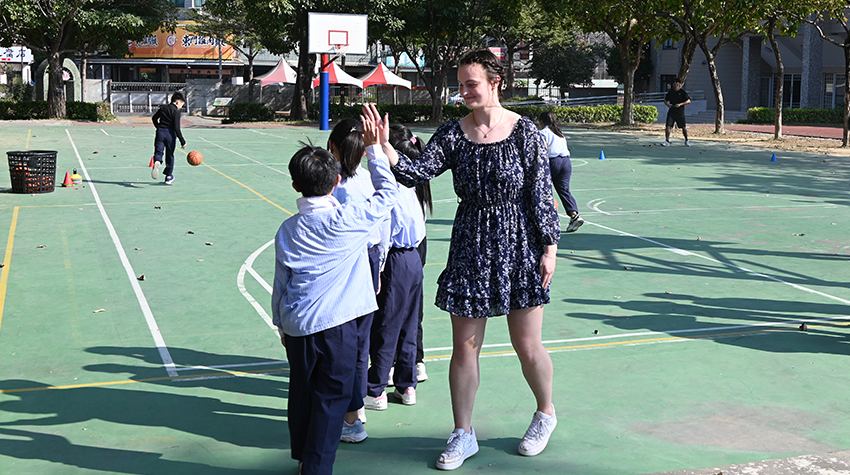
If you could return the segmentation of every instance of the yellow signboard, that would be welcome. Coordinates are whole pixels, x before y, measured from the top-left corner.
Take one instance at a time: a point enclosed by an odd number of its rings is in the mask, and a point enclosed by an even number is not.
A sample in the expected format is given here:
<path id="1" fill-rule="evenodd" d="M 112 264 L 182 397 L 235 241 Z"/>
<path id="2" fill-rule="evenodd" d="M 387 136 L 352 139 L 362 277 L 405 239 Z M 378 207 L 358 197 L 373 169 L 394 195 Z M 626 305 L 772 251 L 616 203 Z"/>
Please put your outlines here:
<path id="1" fill-rule="evenodd" d="M 196 59 L 219 60 L 219 39 L 198 35 L 188 31 L 182 26 L 178 26 L 174 33 L 161 30 L 139 41 L 129 41 L 129 49 L 132 54 L 131 58 L 184 59 Z M 223 61 L 233 59 L 234 55 L 233 47 L 221 41 L 221 52 Z"/>

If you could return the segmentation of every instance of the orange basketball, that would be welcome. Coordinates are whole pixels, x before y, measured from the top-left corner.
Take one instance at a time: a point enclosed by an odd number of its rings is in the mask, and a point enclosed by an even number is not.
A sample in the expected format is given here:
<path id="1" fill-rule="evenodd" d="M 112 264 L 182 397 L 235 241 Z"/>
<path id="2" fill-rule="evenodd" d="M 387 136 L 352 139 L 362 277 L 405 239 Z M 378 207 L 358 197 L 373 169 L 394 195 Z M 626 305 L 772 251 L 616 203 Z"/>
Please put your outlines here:
<path id="1" fill-rule="evenodd" d="M 203 160 L 203 155 L 198 151 L 192 151 L 188 153 L 187 158 L 188 163 L 193 166 L 197 166 L 201 164 Z"/>

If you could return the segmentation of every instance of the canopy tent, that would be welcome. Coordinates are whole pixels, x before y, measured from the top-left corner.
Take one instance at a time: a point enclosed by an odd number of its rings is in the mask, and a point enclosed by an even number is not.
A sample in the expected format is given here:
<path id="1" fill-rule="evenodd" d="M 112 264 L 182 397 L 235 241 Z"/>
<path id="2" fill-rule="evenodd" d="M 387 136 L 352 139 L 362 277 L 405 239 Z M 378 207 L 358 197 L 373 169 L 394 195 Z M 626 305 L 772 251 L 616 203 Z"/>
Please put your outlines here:
<path id="1" fill-rule="evenodd" d="M 331 62 L 328 66 L 328 78 L 330 84 L 348 84 L 357 86 L 363 88 L 364 86 L 361 80 L 353 77 L 348 74 L 334 62 Z M 315 78 L 312 82 L 312 87 L 315 88 L 319 86 L 320 82 L 320 78 Z"/>
<path id="2" fill-rule="evenodd" d="M 411 82 L 403 79 L 391 72 L 383 63 L 379 63 L 379 65 L 367 74 L 359 79 L 362 81 L 363 87 L 374 85 L 389 85 L 400 86 L 411 90 Z"/>
<path id="3" fill-rule="evenodd" d="M 261 88 L 263 86 L 274 84 L 287 83 L 295 84 L 297 76 L 295 71 L 288 65 L 284 59 L 281 59 L 277 66 L 267 73 L 261 76 L 259 76 L 254 80 L 259 80 Z"/>

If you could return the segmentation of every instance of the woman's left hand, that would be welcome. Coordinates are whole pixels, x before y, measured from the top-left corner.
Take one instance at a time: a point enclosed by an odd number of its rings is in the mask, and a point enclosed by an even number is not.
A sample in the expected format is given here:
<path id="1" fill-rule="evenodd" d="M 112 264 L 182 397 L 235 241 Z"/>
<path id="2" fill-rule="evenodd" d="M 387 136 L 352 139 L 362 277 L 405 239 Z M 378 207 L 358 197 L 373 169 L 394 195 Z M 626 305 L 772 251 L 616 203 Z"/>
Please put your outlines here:
<path id="1" fill-rule="evenodd" d="M 549 253 L 549 248 L 555 246 L 547 246 L 547 251 L 543 253 L 540 259 L 539 268 L 541 277 L 542 287 L 547 288 L 550 286 L 556 265 L 556 255 L 554 249 Z"/>

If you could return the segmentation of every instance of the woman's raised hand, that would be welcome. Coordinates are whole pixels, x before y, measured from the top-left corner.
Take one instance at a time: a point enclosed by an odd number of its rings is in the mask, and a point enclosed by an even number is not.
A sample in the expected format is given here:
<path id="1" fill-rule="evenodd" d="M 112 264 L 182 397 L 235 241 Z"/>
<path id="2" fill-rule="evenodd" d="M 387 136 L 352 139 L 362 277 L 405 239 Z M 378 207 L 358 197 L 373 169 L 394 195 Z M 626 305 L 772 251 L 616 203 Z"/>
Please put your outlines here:
<path id="1" fill-rule="evenodd" d="M 390 127 L 388 114 L 385 114 L 384 118 L 382 119 L 374 103 L 363 104 L 361 119 L 364 125 L 364 129 L 367 129 L 366 124 L 368 123 L 372 123 L 377 136 L 377 142 L 370 143 L 364 142 L 367 146 L 376 143 L 384 144 L 389 143 Z"/>

